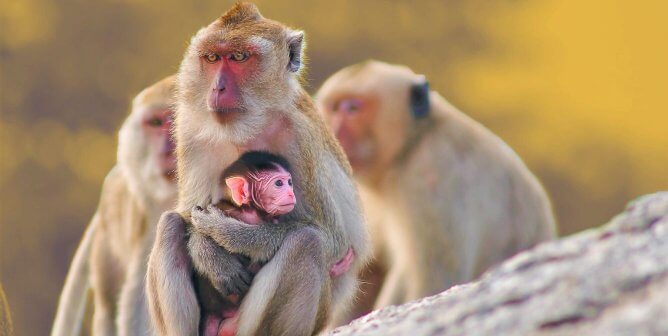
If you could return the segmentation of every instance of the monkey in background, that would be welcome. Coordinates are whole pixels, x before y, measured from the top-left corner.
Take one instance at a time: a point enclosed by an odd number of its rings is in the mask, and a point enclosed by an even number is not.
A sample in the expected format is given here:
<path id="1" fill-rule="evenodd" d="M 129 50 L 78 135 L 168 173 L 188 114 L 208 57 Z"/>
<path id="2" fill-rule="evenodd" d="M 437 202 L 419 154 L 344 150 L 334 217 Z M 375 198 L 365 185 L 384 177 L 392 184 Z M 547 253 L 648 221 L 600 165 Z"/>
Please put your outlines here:
<path id="1" fill-rule="evenodd" d="M 331 312 L 349 304 L 356 288 L 357 272 L 369 256 L 368 239 L 351 170 L 343 152 L 317 112 L 310 97 L 300 85 L 300 75 L 304 33 L 263 17 L 253 4 L 239 3 L 193 37 L 181 64 L 177 78 L 177 97 L 176 126 L 179 196 L 177 211 L 164 213 L 158 225 L 156 239 L 150 256 L 147 277 L 147 293 L 152 320 L 157 332 L 163 335 L 192 335 L 198 332 L 201 312 L 191 278 L 192 262 L 187 250 L 187 232 L 192 229 L 192 221 L 225 223 L 218 228 L 226 232 L 219 243 L 229 252 L 245 254 L 253 258 L 270 244 L 278 249 L 255 277 L 239 308 L 236 335 L 276 334 L 311 335 L 324 329 L 331 319 Z M 247 151 L 266 151 L 284 157 L 292 168 L 293 186 L 297 201 L 293 211 L 281 217 L 278 225 L 249 225 L 215 211 L 190 211 L 212 204 L 221 172 Z M 333 279 L 327 271 L 352 248 L 356 256 L 349 271 Z M 277 239 L 276 229 L 290 231 L 285 238 Z"/>
<path id="2" fill-rule="evenodd" d="M 424 76 L 418 75 L 408 68 L 375 61 L 369 61 L 340 70 L 324 82 L 316 97 L 318 107 L 349 158 L 359 188 L 371 234 L 375 260 L 363 273 L 363 285 L 359 293 L 360 299 L 351 315 L 340 314 L 337 323 L 344 323 L 369 311 L 438 293 L 453 285 L 472 280 L 490 267 L 526 248 L 555 237 L 555 224 L 549 199 L 541 185 L 516 154 L 500 139 L 484 127 L 459 111 L 437 93 L 430 90 Z"/>
<path id="3" fill-rule="evenodd" d="M 161 214 L 175 205 L 176 195 L 175 170 L 176 166 L 175 145 L 169 133 L 173 113 L 174 77 L 170 76 L 144 90 L 133 99 L 131 112 L 120 129 L 117 164 L 105 178 L 98 208 L 82 239 L 70 267 L 60 299 L 52 331 L 52 336 L 79 335 L 85 306 L 86 291 L 92 290 L 94 298 L 93 335 L 147 335 L 151 329 L 144 291 L 146 265 L 155 234 L 155 226 Z"/>

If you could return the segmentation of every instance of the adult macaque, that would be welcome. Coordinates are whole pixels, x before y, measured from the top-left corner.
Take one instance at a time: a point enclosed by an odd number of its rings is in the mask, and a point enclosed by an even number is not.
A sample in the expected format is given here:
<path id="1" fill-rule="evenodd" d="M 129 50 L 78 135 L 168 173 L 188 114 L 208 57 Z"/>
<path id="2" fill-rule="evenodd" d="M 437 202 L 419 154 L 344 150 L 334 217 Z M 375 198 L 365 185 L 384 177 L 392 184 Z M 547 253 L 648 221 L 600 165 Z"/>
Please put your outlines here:
<path id="1" fill-rule="evenodd" d="M 175 145 L 169 133 L 174 92 L 174 77 L 168 77 L 141 92 L 133 101 L 131 113 L 125 121 L 119 133 L 118 162 L 105 179 L 98 208 L 77 250 L 64 286 L 51 335 L 79 335 L 87 290 L 92 289 L 94 296 L 93 335 L 145 335 L 151 330 L 144 290 L 146 265 L 155 234 L 155 227 L 162 213 L 174 206 L 176 199 L 175 171 L 176 167 Z"/>
<path id="2" fill-rule="evenodd" d="M 317 94 L 318 107 L 341 144 L 351 163 L 360 191 L 371 232 L 375 261 L 364 273 L 363 280 L 371 284 L 360 292 L 361 299 L 354 315 L 358 316 L 370 310 L 404 302 L 437 293 L 453 285 L 471 280 L 493 265 L 524 249 L 555 236 L 555 226 L 550 203 L 541 185 L 516 154 L 501 140 L 484 127 L 460 112 L 434 91 L 430 91 L 424 76 L 417 75 L 408 68 L 374 61 L 369 61 L 340 70 L 327 80 Z"/>
<path id="3" fill-rule="evenodd" d="M 267 246 L 276 246 L 272 257 L 257 274 L 239 309 L 237 335 L 275 334 L 310 335 L 322 330 L 330 319 L 331 311 L 350 302 L 356 286 L 356 272 L 368 257 L 367 237 L 356 190 L 345 155 L 317 112 L 310 98 L 299 84 L 304 34 L 262 17 L 254 5 L 243 3 L 237 5 L 193 37 L 178 73 L 176 124 L 179 188 L 178 212 L 169 212 L 162 216 L 149 262 L 147 289 L 153 322 L 160 335 L 192 335 L 197 333 L 201 312 L 193 286 L 191 260 L 188 254 L 186 233 L 192 230 L 190 211 L 197 206 L 205 207 L 213 202 L 221 172 L 247 151 L 265 151 L 284 157 L 292 167 L 293 186 L 297 202 L 293 211 L 280 217 L 276 225 L 249 225 L 215 211 L 192 213 L 202 221 L 209 216 L 217 222 L 224 221 L 220 228 L 230 240 L 218 242 L 229 252 L 246 254 L 253 258 Z M 329 269 L 345 256 L 351 247 L 356 255 L 350 271 L 331 279 Z M 283 240 L 275 230 L 289 230 Z"/>

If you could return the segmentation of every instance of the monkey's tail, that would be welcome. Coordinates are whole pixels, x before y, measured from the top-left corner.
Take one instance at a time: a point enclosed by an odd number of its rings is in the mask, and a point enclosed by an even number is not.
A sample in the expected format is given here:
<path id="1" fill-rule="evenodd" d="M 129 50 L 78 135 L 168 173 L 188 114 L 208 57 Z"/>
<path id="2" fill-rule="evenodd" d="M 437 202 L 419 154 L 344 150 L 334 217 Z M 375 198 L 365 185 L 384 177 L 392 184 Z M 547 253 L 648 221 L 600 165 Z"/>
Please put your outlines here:
<path id="1" fill-rule="evenodd" d="M 90 282 L 89 278 L 90 270 L 89 261 L 91 252 L 91 248 L 98 221 L 94 218 L 86 230 L 77 250 L 67 275 L 63 289 L 60 296 L 56 315 L 51 333 L 51 336 L 72 336 L 79 335 L 82 324 L 83 317 L 86 304 L 86 293 L 90 286 Z"/>

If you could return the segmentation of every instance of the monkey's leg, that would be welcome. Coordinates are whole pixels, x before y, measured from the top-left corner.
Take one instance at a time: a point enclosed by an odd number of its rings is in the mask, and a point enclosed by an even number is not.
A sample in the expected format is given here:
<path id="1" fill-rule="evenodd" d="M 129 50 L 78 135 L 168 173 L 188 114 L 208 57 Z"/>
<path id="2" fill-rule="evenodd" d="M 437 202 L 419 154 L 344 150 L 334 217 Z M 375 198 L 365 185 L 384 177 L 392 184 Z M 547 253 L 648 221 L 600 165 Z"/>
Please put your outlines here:
<path id="1" fill-rule="evenodd" d="M 116 335 L 116 330 L 114 321 L 114 317 L 116 313 L 116 309 L 114 297 L 109 293 L 99 286 L 96 286 L 94 293 L 94 308 L 92 328 L 94 335 L 107 335 L 111 336 Z"/>
<path id="2" fill-rule="evenodd" d="M 298 228 L 298 224 L 290 223 L 280 223 L 278 224 L 270 223 L 255 225 L 248 224 L 227 216 L 220 210 L 214 206 L 210 206 L 205 210 L 200 208 L 196 208 L 191 211 L 191 219 L 193 227 L 199 232 L 211 238 L 218 244 L 231 252 L 249 256 L 254 262 L 259 261 L 265 261 L 270 259 L 278 249 L 288 233 Z"/>
<path id="3" fill-rule="evenodd" d="M 147 264 L 152 245 L 150 240 L 153 236 L 147 233 L 142 240 L 141 245 L 131 259 L 123 286 L 120 293 L 116 323 L 119 336 L 146 335 L 150 335 L 151 325 L 147 304 L 146 293 L 145 294 Z"/>
<path id="4" fill-rule="evenodd" d="M 396 266 L 391 268 L 387 276 L 383 282 L 383 284 L 374 306 L 374 310 L 392 305 L 397 305 L 405 302 L 407 286 L 404 270 Z"/>
<path id="5" fill-rule="evenodd" d="M 328 320 L 331 297 L 331 284 L 327 266 L 325 262 L 323 240 L 320 233 L 315 228 L 306 227 L 289 233 L 273 258 L 258 273 L 248 294 L 244 299 L 240 309 L 238 335 L 312 335 L 324 327 Z"/>
<path id="6" fill-rule="evenodd" d="M 91 284 L 93 289 L 94 299 L 94 303 L 93 322 L 92 326 L 94 335 L 116 335 L 115 317 L 117 312 L 117 301 L 121 283 L 125 274 L 123 266 L 113 254 L 110 242 L 103 234 L 96 234 L 95 241 L 91 254 Z"/>
<path id="7" fill-rule="evenodd" d="M 252 276 L 250 272 L 241 262 L 238 257 L 231 254 L 209 237 L 197 232 L 192 232 L 188 241 L 188 248 L 195 270 L 201 274 L 205 275 L 216 289 L 223 296 L 227 296 L 231 294 L 242 295 L 246 293 L 252 281 Z"/>
<path id="8" fill-rule="evenodd" d="M 148 262 L 146 292 L 152 321 L 158 335 L 185 336 L 197 335 L 200 317 L 200 310 L 191 277 L 192 273 L 191 261 L 187 253 L 185 242 L 185 235 L 186 223 L 177 212 L 165 212 L 158 223 L 155 241 Z"/>

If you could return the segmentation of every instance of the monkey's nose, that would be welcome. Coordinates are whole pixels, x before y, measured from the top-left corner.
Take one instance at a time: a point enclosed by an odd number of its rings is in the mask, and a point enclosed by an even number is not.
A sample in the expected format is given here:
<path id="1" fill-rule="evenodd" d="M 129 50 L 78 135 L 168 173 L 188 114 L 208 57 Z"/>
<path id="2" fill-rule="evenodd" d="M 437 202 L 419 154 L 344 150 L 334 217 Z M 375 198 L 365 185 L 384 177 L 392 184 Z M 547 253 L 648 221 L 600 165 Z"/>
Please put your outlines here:
<path id="1" fill-rule="evenodd" d="M 214 88 L 214 91 L 221 92 L 225 91 L 226 85 L 226 81 L 223 75 L 216 81 L 216 84 Z"/>

